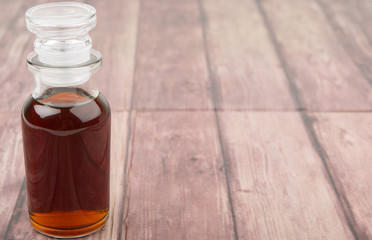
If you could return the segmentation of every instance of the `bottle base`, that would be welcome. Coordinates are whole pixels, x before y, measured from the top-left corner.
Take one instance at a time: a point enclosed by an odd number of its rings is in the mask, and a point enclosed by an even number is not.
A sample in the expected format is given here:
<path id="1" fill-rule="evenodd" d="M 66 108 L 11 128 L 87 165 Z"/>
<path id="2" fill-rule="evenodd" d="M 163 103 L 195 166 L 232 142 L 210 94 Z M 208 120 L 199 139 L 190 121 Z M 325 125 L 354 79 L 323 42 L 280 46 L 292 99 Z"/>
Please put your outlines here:
<path id="1" fill-rule="evenodd" d="M 99 221 L 87 227 L 76 229 L 59 229 L 49 228 L 39 224 L 34 221 L 30 218 L 31 223 L 35 230 L 40 233 L 46 236 L 56 238 L 62 239 L 75 238 L 83 237 L 94 233 L 101 229 L 104 226 L 108 219 L 109 214 L 107 213 L 105 217 L 104 217 Z"/>

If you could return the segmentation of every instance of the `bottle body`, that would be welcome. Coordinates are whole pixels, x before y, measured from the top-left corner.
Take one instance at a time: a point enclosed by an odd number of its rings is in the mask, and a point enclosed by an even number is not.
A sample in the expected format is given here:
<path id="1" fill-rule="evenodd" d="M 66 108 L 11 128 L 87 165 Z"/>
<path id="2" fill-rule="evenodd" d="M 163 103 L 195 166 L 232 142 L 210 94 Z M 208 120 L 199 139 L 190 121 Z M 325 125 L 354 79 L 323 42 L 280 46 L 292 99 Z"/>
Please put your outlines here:
<path id="1" fill-rule="evenodd" d="M 36 99 L 31 96 L 27 99 L 22 110 L 22 124 L 29 216 L 34 227 L 39 231 L 47 235 L 58 237 L 74 237 L 83 236 L 98 230 L 106 222 L 109 208 L 110 148 L 110 109 L 107 101 L 102 94 L 98 94 L 95 98 L 82 89 L 71 87 L 57 87 L 48 89 L 41 97 Z"/>
<path id="2" fill-rule="evenodd" d="M 110 128 L 111 120 L 109 104 L 105 98 L 98 90 L 95 84 L 95 74 L 101 66 L 102 60 L 101 54 L 92 48 L 92 40 L 88 33 L 96 24 L 96 10 L 91 6 L 83 3 L 73 2 L 56 2 L 38 5 L 26 11 L 26 27 L 37 36 L 34 45 L 34 51 L 27 56 L 27 67 L 34 74 L 35 86 L 31 96 L 26 100 L 22 110 L 22 128 L 29 217 L 34 228 L 45 235 L 61 238 L 68 238 L 84 236 L 96 231 L 107 221 L 109 211 L 110 169 Z"/>

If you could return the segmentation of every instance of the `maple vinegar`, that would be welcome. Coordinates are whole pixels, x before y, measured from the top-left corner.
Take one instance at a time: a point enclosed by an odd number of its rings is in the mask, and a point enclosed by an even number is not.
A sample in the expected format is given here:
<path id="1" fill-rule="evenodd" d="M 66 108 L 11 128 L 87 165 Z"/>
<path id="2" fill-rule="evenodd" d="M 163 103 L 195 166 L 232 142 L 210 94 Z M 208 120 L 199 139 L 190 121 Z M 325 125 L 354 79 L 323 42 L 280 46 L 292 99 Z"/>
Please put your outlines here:
<path id="1" fill-rule="evenodd" d="M 22 127 L 28 210 L 31 223 L 34 228 L 41 233 L 49 236 L 61 238 L 69 238 L 85 236 L 96 231 L 106 223 L 109 214 L 110 166 L 110 125 L 111 121 L 109 104 L 106 99 L 98 90 L 95 83 L 95 74 L 101 66 L 102 58 L 101 54 L 92 48 L 92 40 L 88 33 L 96 24 L 96 11 L 91 5 L 75 2 L 55 2 L 35 6 L 26 11 L 26 27 L 37 36 L 34 45 L 34 51 L 27 56 L 27 67 L 34 74 L 35 86 L 31 94 L 25 102 L 22 111 Z"/>

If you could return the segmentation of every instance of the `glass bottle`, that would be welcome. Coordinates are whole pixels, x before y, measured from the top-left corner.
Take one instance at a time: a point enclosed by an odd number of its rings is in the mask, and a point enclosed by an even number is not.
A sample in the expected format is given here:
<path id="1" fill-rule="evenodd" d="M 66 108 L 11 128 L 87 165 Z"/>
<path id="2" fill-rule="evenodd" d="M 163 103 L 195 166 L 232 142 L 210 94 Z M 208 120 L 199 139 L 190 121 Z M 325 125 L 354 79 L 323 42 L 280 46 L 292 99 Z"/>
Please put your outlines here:
<path id="1" fill-rule="evenodd" d="M 88 33 L 96 24 L 96 11 L 92 6 L 80 3 L 55 2 L 36 6 L 29 9 L 26 13 L 26 23 L 28 30 L 36 34 L 35 47 L 34 51 L 27 56 L 27 66 L 34 76 L 36 85 L 32 93 L 25 102 L 22 111 L 22 127 L 29 217 L 34 228 L 43 234 L 55 237 L 66 238 L 85 236 L 97 230 L 104 225 L 108 218 L 109 206 L 110 139 L 110 110 L 107 100 L 96 88 L 94 76 L 101 64 L 102 58 L 100 53 L 91 49 L 92 43 Z"/>

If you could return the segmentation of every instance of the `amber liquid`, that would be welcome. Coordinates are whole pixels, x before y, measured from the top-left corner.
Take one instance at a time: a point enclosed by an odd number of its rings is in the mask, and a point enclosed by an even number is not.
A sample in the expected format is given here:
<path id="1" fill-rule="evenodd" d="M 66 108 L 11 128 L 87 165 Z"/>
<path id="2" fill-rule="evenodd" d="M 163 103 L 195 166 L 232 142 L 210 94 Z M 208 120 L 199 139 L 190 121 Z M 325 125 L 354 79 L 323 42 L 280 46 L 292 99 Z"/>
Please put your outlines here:
<path id="1" fill-rule="evenodd" d="M 106 100 L 100 93 L 95 99 L 81 89 L 75 88 L 51 88 L 41 98 L 36 100 L 31 96 L 26 100 L 22 112 L 22 123 L 26 176 L 29 216 L 34 227 L 43 234 L 58 237 L 72 237 L 83 236 L 98 230 L 106 222 L 109 209 L 109 182 L 110 160 L 110 109 Z"/>

